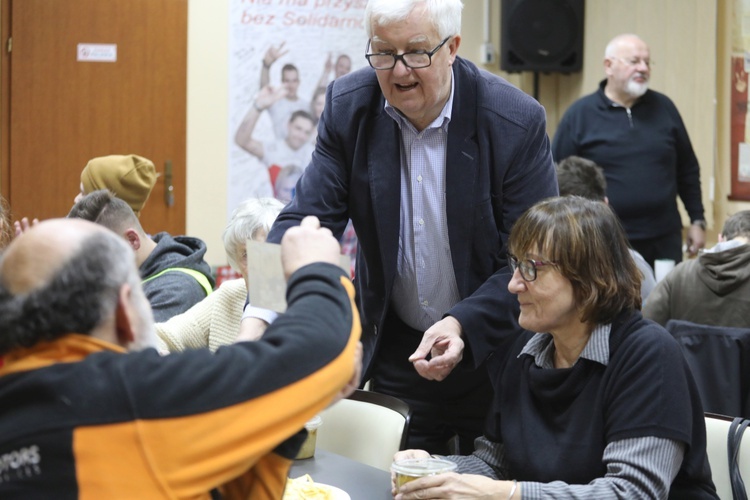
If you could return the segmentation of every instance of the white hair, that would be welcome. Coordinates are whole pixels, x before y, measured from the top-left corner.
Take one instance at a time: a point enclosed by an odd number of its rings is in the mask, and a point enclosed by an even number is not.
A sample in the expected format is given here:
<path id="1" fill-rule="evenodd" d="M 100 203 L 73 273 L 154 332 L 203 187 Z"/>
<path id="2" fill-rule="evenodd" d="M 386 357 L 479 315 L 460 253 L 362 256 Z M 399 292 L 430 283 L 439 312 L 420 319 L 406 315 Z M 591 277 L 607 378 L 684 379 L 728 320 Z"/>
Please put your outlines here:
<path id="1" fill-rule="evenodd" d="M 236 254 L 238 247 L 243 247 L 248 239 L 252 239 L 259 230 L 269 231 L 284 204 L 274 198 L 266 198 L 252 198 L 241 202 L 233 212 L 230 220 L 223 233 L 223 242 L 228 260 L 233 269 L 239 270 L 238 262 L 242 256 Z"/>
<path id="2" fill-rule="evenodd" d="M 373 27 L 387 25 L 405 20 L 417 6 L 423 4 L 426 8 L 426 15 L 428 19 L 436 29 L 440 38 L 443 39 L 460 33 L 461 23 L 461 15 L 463 4 L 461 0 L 369 0 L 365 10 L 365 27 L 368 38 L 372 38 Z"/>
<path id="3" fill-rule="evenodd" d="M 629 33 L 624 33 L 626 34 L 621 34 L 613 38 L 607 45 L 605 49 L 605 59 L 613 58 L 618 56 L 618 50 L 622 43 L 627 39 L 636 39 L 643 42 L 643 41 L 638 35 Z"/>

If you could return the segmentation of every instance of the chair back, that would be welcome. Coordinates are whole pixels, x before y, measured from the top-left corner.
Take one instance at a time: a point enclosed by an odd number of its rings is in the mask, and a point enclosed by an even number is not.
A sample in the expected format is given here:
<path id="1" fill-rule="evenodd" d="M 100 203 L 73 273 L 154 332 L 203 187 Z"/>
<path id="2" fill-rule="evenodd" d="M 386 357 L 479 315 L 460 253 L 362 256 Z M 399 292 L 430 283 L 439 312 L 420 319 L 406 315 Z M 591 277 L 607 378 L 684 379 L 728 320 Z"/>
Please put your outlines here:
<path id="1" fill-rule="evenodd" d="M 750 482 L 750 432 L 739 443 L 739 449 L 736 456 L 736 461 L 730 454 L 730 445 L 732 434 L 730 430 L 734 418 L 729 416 L 707 413 L 705 417 L 707 441 L 707 452 L 713 480 L 719 498 L 723 499 L 746 500 L 745 488 L 741 487 L 737 495 L 733 495 L 732 482 L 732 468 L 735 467 L 735 478 L 740 477 L 740 483 L 743 479 Z"/>
<path id="2" fill-rule="evenodd" d="M 704 412 L 750 418 L 750 329 L 703 325 L 681 320 L 669 320 L 666 328 L 678 342 L 689 366 L 698 388 Z"/>
<path id="3" fill-rule="evenodd" d="M 409 405 L 397 398 L 379 393 L 361 390 L 356 390 L 352 395 L 332 405 L 321 413 L 323 423 L 318 430 L 317 447 L 349 458 L 389 472 L 394 454 L 405 447 L 411 413 Z"/>

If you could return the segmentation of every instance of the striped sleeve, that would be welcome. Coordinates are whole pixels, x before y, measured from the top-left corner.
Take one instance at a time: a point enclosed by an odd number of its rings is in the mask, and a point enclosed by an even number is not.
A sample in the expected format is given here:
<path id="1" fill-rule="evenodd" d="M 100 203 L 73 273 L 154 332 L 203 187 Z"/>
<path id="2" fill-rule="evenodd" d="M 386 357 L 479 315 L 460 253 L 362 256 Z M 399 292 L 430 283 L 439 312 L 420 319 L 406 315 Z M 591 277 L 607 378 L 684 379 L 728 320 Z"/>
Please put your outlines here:
<path id="1" fill-rule="evenodd" d="M 667 498 L 670 487 L 680 468 L 685 452 L 685 445 L 678 441 L 650 436 L 646 437 L 625 439 L 612 442 L 604 449 L 603 460 L 607 469 L 605 476 L 597 479 L 586 485 L 571 485 L 557 481 L 549 483 L 527 482 L 519 482 L 523 500 L 552 499 L 564 498 L 577 499 L 604 498 L 626 499 L 639 498 Z"/>
<path id="2" fill-rule="evenodd" d="M 560 498 L 580 499 L 603 498 L 629 499 L 634 498 L 667 498 L 670 487 L 680 468 L 685 452 L 685 445 L 675 440 L 652 437 L 644 437 L 619 440 L 611 443 L 604 449 L 603 460 L 607 468 L 605 476 L 584 485 L 573 485 L 558 481 L 548 483 L 532 482 L 518 482 L 524 500 L 552 500 Z M 458 464 L 458 473 L 469 474 L 476 474 L 499 480 L 513 479 L 502 466 L 503 458 L 503 444 L 491 441 L 484 437 L 480 437 L 475 442 L 475 452 L 468 456 L 449 456 L 445 458 Z"/>
<path id="3" fill-rule="evenodd" d="M 501 466 L 503 455 L 503 444 L 498 442 L 491 441 L 484 436 L 475 439 L 475 450 L 472 455 L 464 456 L 452 455 L 445 458 L 456 463 L 458 466 L 457 472 L 465 474 L 476 474 L 496 479 L 505 479 L 508 477 L 506 472 Z"/>

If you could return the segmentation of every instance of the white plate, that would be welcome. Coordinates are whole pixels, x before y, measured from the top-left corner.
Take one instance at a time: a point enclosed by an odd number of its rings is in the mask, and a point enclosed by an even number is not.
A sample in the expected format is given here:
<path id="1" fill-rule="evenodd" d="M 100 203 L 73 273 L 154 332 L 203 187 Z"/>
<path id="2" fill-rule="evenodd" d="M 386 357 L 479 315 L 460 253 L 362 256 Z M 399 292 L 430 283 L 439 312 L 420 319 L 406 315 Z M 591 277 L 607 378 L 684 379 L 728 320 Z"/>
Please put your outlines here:
<path id="1" fill-rule="evenodd" d="M 351 500 L 350 495 L 343 490 L 334 486 L 322 483 L 314 483 L 319 486 L 323 486 L 329 488 L 331 491 L 333 500 Z"/>
<path id="2" fill-rule="evenodd" d="M 330 490 L 331 494 L 331 498 L 334 500 L 351 500 L 350 495 L 343 490 L 334 486 L 322 483 L 314 482 L 316 483 L 306 483 L 309 484 L 313 484 L 316 486 L 324 487 Z M 300 500 L 305 500 L 301 498 L 303 497 L 299 497 Z M 298 498 L 297 496 L 293 498 Z"/>

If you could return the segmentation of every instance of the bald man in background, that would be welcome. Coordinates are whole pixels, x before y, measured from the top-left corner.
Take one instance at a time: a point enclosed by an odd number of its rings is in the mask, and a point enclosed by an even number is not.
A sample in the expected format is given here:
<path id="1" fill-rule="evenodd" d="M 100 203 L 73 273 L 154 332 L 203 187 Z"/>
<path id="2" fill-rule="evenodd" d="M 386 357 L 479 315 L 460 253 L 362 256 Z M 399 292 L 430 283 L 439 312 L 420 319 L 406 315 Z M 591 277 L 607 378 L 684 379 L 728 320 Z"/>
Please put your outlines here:
<path id="1" fill-rule="evenodd" d="M 271 325 L 262 340 L 221 347 L 215 354 L 203 349 L 161 357 L 153 348 L 155 337 L 149 306 L 141 287 L 131 248 L 113 232 L 85 220 L 57 219 L 41 222 L 15 239 L 0 258 L 0 380 L 0 483 L 0 498 L 206 498 L 219 492 L 225 498 L 281 499 L 290 465 L 305 437 L 304 423 L 335 400 L 351 392 L 360 378 L 361 360 L 357 358 L 360 324 L 353 302 L 354 289 L 345 273 L 337 265 L 340 250 L 337 241 L 311 217 L 282 242 L 282 262 L 288 281 L 288 313 Z"/>
<path id="2" fill-rule="evenodd" d="M 670 259 L 680 263 L 683 257 L 682 224 L 676 199 L 679 194 L 690 217 L 691 224 L 687 232 L 686 247 L 689 255 L 694 256 L 705 244 L 706 225 L 701 196 L 700 169 L 685 126 L 674 103 L 666 96 L 649 88 L 652 62 L 648 45 L 636 34 L 623 34 L 612 39 L 605 49 L 604 66 L 606 79 L 601 82 L 597 91 L 576 101 L 565 113 L 558 127 L 552 143 L 552 155 L 557 162 L 574 155 L 591 160 L 603 168 L 607 183 L 607 199 L 621 220 L 631 245 L 653 268 L 655 259 Z"/>

